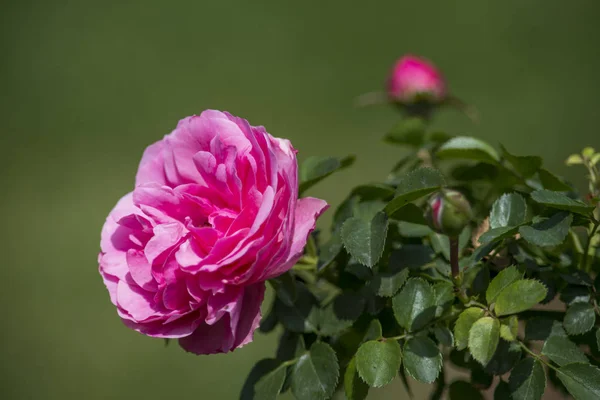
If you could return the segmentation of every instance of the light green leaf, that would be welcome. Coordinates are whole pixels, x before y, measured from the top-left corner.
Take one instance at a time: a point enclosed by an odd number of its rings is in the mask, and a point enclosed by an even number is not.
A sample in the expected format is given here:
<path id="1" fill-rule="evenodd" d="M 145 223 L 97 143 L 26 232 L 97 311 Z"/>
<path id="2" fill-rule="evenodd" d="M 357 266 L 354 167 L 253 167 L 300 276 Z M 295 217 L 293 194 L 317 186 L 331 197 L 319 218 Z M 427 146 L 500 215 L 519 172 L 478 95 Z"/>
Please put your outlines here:
<path id="1" fill-rule="evenodd" d="M 498 320 L 491 317 L 483 317 L 475 322 L 472 326 L 469 332 L 468 346 L 473 358 L 484 366 L 490 361 L 498 345 L 500 332 L 500 323 Z"/>
<path id="2" fill-rule="evenodd" d="M 346 369 L 344 380 L 344 386 L 346 398 L 348 400 L 362 400 L 366 399 L 369 390 L 369 386 L 359 377 L 356 367 L 356 358 L 352 358 Z"/>
<path id="3" fill-rule="evenodd" d="M 521 224 L 525 221 L 527 213 L 527 205 L 524 198 L 520 195 L 516 193 L 509 193 L 503 195 L 497 200 L 494 202 L 490 216 L 490 226 L 493 230 L 495 228 L 516 226 Z"/>
<path id="4" fill-rule="evenodd" d="M 371 387 L 381 387 L 391 382 L 396 375 L 401 364 L 402 354 L 400 346 L 396 340 L 378 341 L 373 340 L 365 343 L 360 346 L 356 354 L 356 367 L 361 378 Z"/>
<path id="5" fill-rule="evenodd" d="M 398 271 L 395 271 L 378 274 L 374 277 L 371 283 L 372 288 L 374 289 L 378 296 L 385 297 L 390 297 L 394 296 L 397 292 L 407 280 L 409 273 L 409 268 L 405 268 Z"/>
<path id="6" fill-rule="evenodd" d="M 436 307 L 434 295 L 432 287 L 424 280 L 420 278 L 411 278 L 406 283 L 399 293 L 394 296 L 392 302 L 395 317 L 400 326 L 410 331 L 413 331 L 422 327 L 434 318 Z"/>
<path id="7" fill-rule="evenodd" d="M 306 159 L 302 164 L 299 171 L 300 184 L 299 185 L 299 193 L 301 194 L 309 188 L 316 184 L 323 179 L 330 175 L 334 172 L 350 166 L 355 162 L 355 156 L 349 156 L 341 159 L 332 157 L 324 157 L 314 156 Z"/>
<path id="8" fill-rule="evenodd" d="M 407 373 L 412 377 L 420 382 L 431 383 L 438 377 L 442 364 L 442 356 L 437 346 L 432 340 L 425 336 L 419 336 L 409 339 L 404 346 L 404 366 Z"/>
<path id="9" fill-rule="evenodd" d="M 565 386 L 575 400 L 596 400 L 600 398 L 600 370 L 592 365 L 580 363 L 574 363 L 563 366 L 559 370 L 557 376 Z"/>
<path id="10" fill-rule="evenodd" d="M 557 246 L 564 242 L 567 235 L 573 219 L 573 215 L 566 212 L 559 212 L 551 217 L 540 221 L 530 226 L 521 226 L 519 229 L 519 233 L 529 242 L 535 245 L 544 247 L 551 246 Z"/>
<path id="11" fill-rule="evenodd" d="M 555 363 L 561 366 L 575 362 L 580 362 L 587 363 L 588 361 L 582 350 L 575 344 L 566 337 L 560 336 L 551 336 L 544 344 L 542 350 L 542 354 L 546 356 Z"/>
<path id="12" fill-rule="evenodd" d="M 515 266 L 511 266 L 501 271 L 490 283 L 486 291 L 486 299 L 488 304 L 492 304 L 503 290 L 515 281 L 519 280 L 523 277 L 523 273 L 518 270 Z"/>
<path id="13" fill-rule="evenodd" d="M 467 347 L 468 344 L 469 332 L 473 324 L 478 320 L 484 315 L 484 310 L 480 308 L 475 307 L 471 307 L 463 311 L 459 316 L 455 324 L 454 333 L 455 341 L 457 349 L 461 350 Z"/>
<path id="14" fill-rule="evenodd" d="M 549 207 L 579 214 L 588 216 L 595 208 L 581 201 L 572 199 L 563 193 L 547 190 L 538 190 L 531 193 L 531 198 L 538 203 Z"/>
<path id="15" fill-rule="evenodd" d="M 594 327 L 596 316 L 593 306 L 588 303 L 575 303 L 567 309 L 563 322 L 565 328 L 569 335 L 578 335 L 586 333 Z"/>
<path id="16" fill-rule="evenodd" d="M 493 147 L 482 141 L 472 137 L 460 136 L 451 139 L 440 148 L 436 154 L 440 159 L 465 159 L 486 162 L 492 164 L 497 164 L 500 159 L 499 155 Z"/>
<path id="17" fill-rule="evenodd" d="M 546 385 L 546 378 L 544 370 L 540 362 L 531 358 L 525 358 L 516 365 L 511 374 L 509 380 L 509 387 L 513 400 L 540 400 L 544 393 Z"/>
<path id="18" fill-rule="evenodd" d="M 516 340 L 519 326 L 517 316 L 514 315 L 507 318 L 501 319 L 500 334 L 501 338 L 507 341 L 512 341 Z"/>
<path id="19" fill-rule="evenodd" d="M 464 381 L 454 381 L 449 388 L 448 396 L 449 400 L 483 400 L 484 398 L 480 391 L 474 387 L 471 383 Z"/>
<path id="20" fill-rule="evenodd" d="M 542 159 L 537 156 L 516 156 L 509 153 L 504 146 L 501 145 L 502 155 L 513 167 L 523 178 L 530 178 L 533 174 L 539 170 L 542 164 Z"/>
<path id="21" fill-rule="evenodd" d="M 386 214 L 382 212 L 378 212 L 371 221 L 368 222 L 356 217 L 349 218 L 343 225 L 341 235 L 343 243 L 348 251 L 358 262 L 369 267 L 373 267 L 381 257 L 384 248 L 388 226 L 388 220 Z"/>
<path id="22" fill-rule="evenodd" d="M 494 311 L 496 315 L 501 316 L 517 313 L 529 309 L 541 301 L 546 297 L 547 289 L 540 281 L 524 279 L 514 282 L 509 285 L 500 292 L 496 299 Z"/>
<path id="23" fill-rule="evenodd" d="M 426 125 L 425 121 L 421 118 L 415 117 L 410 117 L 404 119 L 400 122 L 384 137 L 384 141 L 394 144 L 405 145 L 413 147 L 418 147 L 422 145 L 425 133 Z"/>
<path id="24" fill-rule="evenodd" d="M 392 215 L 398 210 L 413 201 L 429 194 L 441 188 L 444 184 L 444 179 L 440 172 L 431 168 L 419 168 L 408 173 L 399 180 L 395 198 L 390 201 L 385 208 L 388 215 Z"/>
<path id="25" fill-rule="evenodd" d="M 338 381 L 339 373 L 339 367 L 335 351 L 328 344 L 321 342 L 315 342 L 310 349 L 310 351 L 301 356 L 294 366 L 291 385 L 294 396 L 299 400 L 327 400 L 333 395 Z"/>

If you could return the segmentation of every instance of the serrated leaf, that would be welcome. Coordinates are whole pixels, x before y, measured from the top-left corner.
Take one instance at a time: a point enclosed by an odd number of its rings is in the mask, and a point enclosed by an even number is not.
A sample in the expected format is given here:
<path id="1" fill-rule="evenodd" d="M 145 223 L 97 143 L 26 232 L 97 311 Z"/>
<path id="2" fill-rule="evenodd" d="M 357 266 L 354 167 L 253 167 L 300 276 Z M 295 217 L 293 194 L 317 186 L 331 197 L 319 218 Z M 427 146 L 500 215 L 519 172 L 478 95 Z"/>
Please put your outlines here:
<path id="1" fill-rule="evenodd" d="M 454 286 L 447 282 L 439 282 L 433 285 L 434 300 L 436 307 L 435 317 L 440 317 L 446 309 L 448 309 L 452 304 L 455 298 Z"/>
<path id="2" fill-rule="evenodd" d="M 382 326 L 379 320 L 375 319 L 370 322 L 362 342 L 365 342 L 373 340 L 378 340 L 382 338 Z"/>
<path id="3" fill-rule="evenodd" d="M 414 117 L 410 117 L 404 119 L 392 128 L 392 130 L 384 136 L 384 141 L 394 144 L 405 145 L 413 147 L 419 147 L 423 142 L 426 127 L 426 123 L 422 118 Z"/>
<path id="4" fill-rule="evenodd" d="M 386 200 L 391 198 L 395 195 L 395 190 L 392 186 L 384 184 L 378 183 L 373 183 L 367 184 L 360 185 L 356 187 L 352 190 L 351 195 L 356 195 L 364 201 L 369 200 Z"/>
<path id="5" fill-rule="evenodd" d="M 557 191 L 570 191 L 571 187 L 560 178 L 555 175 L 546 169 L 543 168 L 538 171 L 538 175 L 543 187 L 548 190 Z"/>
<path id="6" fill-rule="evenodd" d="M 339 367 L 335 351 L 328 344 L 321 342 L 315 342 L 307 353 L 301 356 L 294 366 L 291 385 L 294 396 L 299 400 L 327 400 L 333 395 L 338 381 L 339 373 Z"/>
<path id="7" fill-rule="evenodd" d="M 475 307 L 471 307 L 463 311 L 459 316 L 455 324 L 454 333 L 455 341 L 457 349 L 461 350 L 467 347 L 468 344 L 469 332 L 473 324 L 478 320 L 484 315 L 484 310 L 480 308 Z"/>
<path id="8" fill-rule="evenodd" d="M 413 331 L 421 328 L 434 318 L 436 308 L 434 295 L 432 287 L 424 280 L 420 278 L 411 278 L 406 283 L 399 293 L 394 296 L 392 302 L 395 317 L 400 326 L 410 331 Z"/>
<path id="9" fill-rule="evenodd" d="M 515 226 L 513 227 L 502 227 L 491 229 L 485 232 L 480 236 L 478 240 L 482 246 L 508 238 L 516 235 L 519 230 L 519 226 Z"/>
<path id="10" fill-rule="evenodd" d="M 256 391 L 256 385 L 260 380 L 271 372 L 277 370 L 280 365 L 280 361 L 273 359 L 262 359 L 256 363 L 250 372 L 242 388 L 240 396 L 240 400 L 251 400 L 258 399 Z M 283 375 L 285 380 L 285 369 L 283 369 L 284 374 Z"/>
<path id="11" fill-rule="evenodd" d="M 444 184 L 444 179 L 440 172 L 434 169 L 425 167 L 411 171 L 399 179 L 397 188 L 396 197 L 389 202 L 385 208 L 386 214 L 392 215 L 401 208 L 413 201 L 429 194 L 441 188 Z"/>
<path id="12" fill-rule="evenodd" d="M 255 399 L 268 400 L 275 400 L 279 394 L 283 386 L 286 377 L 286 373 L 287 367 L 281 364 L 279 367 L 264 376 L 256 383 L 255 388 Z"/>
<path id="13" fill-rule="evenodd" d="M 444 346 L 450 347 L 454 346 L 454 336 L 452 332 L 448 327 L 444 326 L 438 326 L 434 328 L 434 334 L 439 343 L 443 345 Z"/>
<path id="14" fill-rule="evenodd" d="M 540 362 L 531 358 L 525 358 L 513 369 L 509 379 L 509 387 L 513 400 L 540 400 L 544 393 L 546 385 L 546 378 L 544 370 Z"/>
<path id="15" fill-rule="evenodd" d="M 527 321 L 525 329 L 525 341 L 538 340 L 545 341 L 552 336 L 562 336 L 566 337 L 567 335 L 560 322 L 554 320 L 541 317 L 536 317 Z"/>
<path id="16" fill-rule="evenodd" d="M 522 350 L 519 344 L 515 342 L 508 342 L 500 338 L 495 354 L 484 368 L 487 373 L 494 375 L 503 375 L 512 369 L 517 362 L 521 359 Z"/>
<path id="17" fill-rule="evenodd" d="M 442 366 L 442 356 L 437 346 L 432 340 L 425 336 L 419 336 L 409 339 L 404 346 L 404 366 L 407 373 L 412 377 L 420 382 L 431 383 L 436 380 Z"/>
<path id="18" fill-rule="evenodd" d="M 466 400 L 464 399 L 473 400 L 483 400 L 484 398 L 480 391 L 474 387 L 471 383 L 464 381 L 454 381 L 449 387 L 448 396 L 449 400 Z"/>
<path id="19" fill-rule="evenodd" d="M 409 273 L 409 268 L 405 268 L 397 271 L 382 273 L 376 275 L 371 282 L 372 287 L 378 296 L 385 297 L 390 297 L 394 296 L 397 292 L 407 280 Z"/>
<path id="20" fill-rule="evenodd" d="M 595 400 L 600 398 L 600 370 L 592 365 L 580 363 L 571 363 L 560 368 L 557 375 L 560 380 L 565 386 L 571 395 L 577 400 Z"/>
<path id="21" fill-rule="evenodd" d="M 473 358 L 484 366 L 490 361 L 497 348 L 500 336 L 500 322 L 496 319 L 489 317 L 483 317 L 475 322 L 472 326 L 469 332 L 468 346 Z"/>
<path id="22" fill-rule="evenodd" d="M 500 333 L 500 337 L 507 341 L 512 341 L 516 340 L 519 326 L 517 316 L 514 315 L 507 318 L 501 319 Z"/>
<path id="23" fill-rule="evenodd" d="M 388 226 L 388 222 L 387 215 L 383 212 L 379 212 L 368 222 L 356 217 L 349 218 L 343 225 L 341 235 L 344 246 L 353 257 L 360 263 L 369 267 L 373 267 L 381 257 L 384 248 Z"/>
<path id="24" fill-rule="evenodd" d="M 567 196 L 563 193 L 547 190 L 538 190 L 531 193 L 531 198 L 538 203 L 548 207 L 580 214 L 583 215 L 589 215 L 595 208 L 581 201 L 572 199 Z"/>
<path id="25" fill-rule="evenodd" d="M 365 343 L 360 346 L 356 354 L 356 367 L 361 378 L 371 387 L 381 387 L 386 385 L 391 382 L 396 375 L 401 364 L 402 354 L 400 346 L 396 340 L 378 341 L 373 340 Z"/>
<path id="26" fill-rule="evenodd" d="M 316 332 L 318 325 L 318 308 L 315 308 L 316 300 L 312 294 L 302 285 L 297 285 L 297 299 L 293 306 L 287 306 L 281 301 L 276 301 L 274 310 L 279 321 L 290 331 L 301 333 Z"/>
<path id="27" fill-rule="evenodd" d="M 366 399 L 369 390 L 369 386 L 359 377 L 356 367 L 356 359 L 352 358 L 346 369 L 344 380 L 344 386 L 346 398 L 348 400 L 362 400 Z"/>
<path id="28" fill-rule="evenodd" d="M 546 297 L 547 289 L 543 284 L 535 280 L 524 279 L 512 283 L 503 289 L 499 294 L 496 299 L 494 311 L 496 315 L 501 316 L 517 313 L 529 309 L 541 301 Z"/>
<path id="29" fill-rule="evenodd" d="M 301 165 L 299 172 L 299 177 L 300 181 L 299 188 L 299 193 L 301 194 L 309 188 L 336 171 L 351 166 L 355 160 L 355 156 L 349 156 L 341 159 L 333 157 L 324 157 L 314 156 L 306 159 Z"/>
<path id="30" fill-rule="evenodd" d="M 497 152 L 493 147 L 481 140 L 472 137 L 460 136 L 453 138 L 440 147 L 440 148 L 436 154 L 438 158 L 449 159 L 465 159 L 484 162 L 492 164 L 497 164 L 500 158 Z"/>
<path id="31" fill-rule="evenodd" d="M 565 328 L 569 335 L 578 335 L 586 333 L 594 327 L 596 316 L 593 306 L 588 303 L 575 303 L 567 309 L 563 322 Z"/>
<path id="32" fill-rule="evenodd" d="M 546 356 L 551 360 L 561 366 L 575 362 L 588 362 L 588 361 L 582 350 L 575 344 L 566 337 L 560 336 L 551 336 L 544 344 L 542 350 L 542 354 Z"/>
<path id="33" fill-rule="evenodd" d="M 335 336 L 351 326 L 361 315 L 365 305 L 365 299 L 357 294 L 345 292 L 335 297 L 336 298 L 325 307 L 319 310 L 319 332 L 325 336 Z"/>
<path id="34" fill-rule="evenodd" d="M 569 305 L 576 303 L 588 303 L 591 297 L 589 288 L 584 286 L 570 284 L 563 289 L 560 294 L 560 300 Z"/>
<path id="35" fill-rule="evenodd" d="M 320 246 L 319 257 L 317 267 L 318 272 L 331 264 L 339 254 L 343 247 L 340 231 L 335 231 L 327 242 Z"/>
<path id="36" fill-rule="evenodd" d="M 525 221 L 527 213 L 527 205 L 524 198 L 520 195 L 516 193 L 510 193 L 502 195 L 498 200 L 494 201 L 490 215 L 490 226 L 493 230 L 495 228 L 515 226 L 522 224 Z"/>
<path id="37" fill-rule="evenodd" d="M 408 203 L 390 214 L 389 218 L 396 221 L 399 221 L 418 225 L 419 230 L 428 230 L 428 232 L 420 236 L 425 236 L 432 230 L 427 226 L 427 222 L 424 217 L 423 210 L 416 205 L 412 203 Z M 400 233 L 404 236 L 408 236 L 402 232 Z"/>
<path id="38" fill-rule="evenodd" d="M 515 266 L 511 266 L 501 271 L 490 283 L 486 291 L 486 299 L 488 304 L 493 303 L 501 292 L 511 284 L 516 281 L 521 279 L 523 277 L 523 273 L 518 270 Z"/>
<path id="39" fill-rule="evenodd" d="M 516 156 L 509 153 L 504 146 L 501 146 L 503 156 L 523 178 L 529 178 L 542 167 L 542 159 L 537 156 Z"/>
<path id="40" fill-rule="evenodd" d="M 559 212 L 551 217 L 536 223 L 530 226 L 522 226 L 519 228 L 519 232 L 525 240 L 535 245 L 544 247 L 557 246 L 563 243 L 569 231 L 573 218 L 571 214 L 564 212 Z"/>

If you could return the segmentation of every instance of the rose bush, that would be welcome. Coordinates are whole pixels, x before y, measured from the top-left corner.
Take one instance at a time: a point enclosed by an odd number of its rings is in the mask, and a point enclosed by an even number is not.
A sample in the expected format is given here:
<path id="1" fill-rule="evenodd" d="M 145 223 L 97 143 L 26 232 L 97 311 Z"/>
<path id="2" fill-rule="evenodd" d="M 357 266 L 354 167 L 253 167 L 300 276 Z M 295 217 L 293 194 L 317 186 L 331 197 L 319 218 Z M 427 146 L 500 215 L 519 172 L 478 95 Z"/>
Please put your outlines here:
<path id="1" fill-rule="evenodd" d="M 181 120 L 174 131 L 146 149 L 138 169 L 134 190 L 119 201 L 108 217 L 102 231 L 99 270 L 119 315 L 127 326 L 148 336 L 177 339 L 185 350 L 199 354 L 226 352 L 249 343 L 260 319 L 260 306 L 265 290 L 264 282 L 289 270 L 301 256 L 308 236 L 315 226 L 315 220 L 328 206 L 323 200 L 312 198 L 298 199 L 298 186 L 296 152 L 288 140 L 273 138 L 262 126 L 253 127 L 245 120 L 223 112 L 210 110 Z"/>

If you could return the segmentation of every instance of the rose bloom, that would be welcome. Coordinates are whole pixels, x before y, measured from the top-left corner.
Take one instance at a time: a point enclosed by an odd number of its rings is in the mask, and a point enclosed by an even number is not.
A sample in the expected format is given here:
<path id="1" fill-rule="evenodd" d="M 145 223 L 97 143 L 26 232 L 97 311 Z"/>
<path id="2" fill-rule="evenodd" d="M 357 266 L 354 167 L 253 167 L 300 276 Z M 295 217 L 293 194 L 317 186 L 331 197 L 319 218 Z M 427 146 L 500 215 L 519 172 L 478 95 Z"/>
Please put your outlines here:
<path id="1" fill-rule="evenodd" d="M 298 185 L 296 152 L 289 141 L 271 136 L 262 126 L 253 127 L 245 120 L 223 112 L 208 110 L 197 116 L 188 117 L 180 121 L 175 130 L 145 150 L 137 172 L 134 190 L 122 198 L 110 213 L 102 230 L 99 270 L 119 315 L 127 326 L 145 335 L 164 338 L 178 338 L 183 349 L 198 354 L 227 352 L 250 342 L 260 320 L 260 307 L 265 291 L 264 281 L 288 271 L 301 256 L 309 234 L 314 229 L 316 219 L 328 207 L 325 201 L 311 197 L 298 199 Z"/>
<path id="2" fill-rule="evenodd" d="M 446 96 L 446 86 L 445 81 L 441 74 L 434 65 L 423 59 L 410 55 L 406 55 L 399 59 L 396 63 L 389 77 L 387 91 L 390 99 L 404 103 L 413 103 L 421 98 L 435 102 L 441 102 Z"/>

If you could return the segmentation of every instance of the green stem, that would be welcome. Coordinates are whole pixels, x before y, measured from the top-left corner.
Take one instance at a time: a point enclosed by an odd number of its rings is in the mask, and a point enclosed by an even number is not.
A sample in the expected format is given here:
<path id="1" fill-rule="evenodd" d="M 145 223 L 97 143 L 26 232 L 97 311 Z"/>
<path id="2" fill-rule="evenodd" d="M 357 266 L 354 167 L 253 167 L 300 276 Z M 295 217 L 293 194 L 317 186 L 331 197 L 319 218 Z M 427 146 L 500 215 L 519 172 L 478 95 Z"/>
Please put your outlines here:
<path id="1" fill-rule="evenodd" d="M 595 234 L 600 224 L 597 220 L 594 224 L 592 229 L 589 235 L 588 239 L 582 259 L 582 261 L 580 269 L 582 269 L 587 272 L 590 272 L 591 268 L 591 264 L 588 268 L 588 261 L 589 253 L 592 241 Z"/>
<path id="2" fill-rule="evenodd" d="M 530 350 L 523 342 L 519 341 L 518 342 L 519 344 L 526 352 L 546 366 L 558 372 L 559 371 L 556 367 L 549 363 L 536 353 Z"/>

